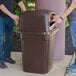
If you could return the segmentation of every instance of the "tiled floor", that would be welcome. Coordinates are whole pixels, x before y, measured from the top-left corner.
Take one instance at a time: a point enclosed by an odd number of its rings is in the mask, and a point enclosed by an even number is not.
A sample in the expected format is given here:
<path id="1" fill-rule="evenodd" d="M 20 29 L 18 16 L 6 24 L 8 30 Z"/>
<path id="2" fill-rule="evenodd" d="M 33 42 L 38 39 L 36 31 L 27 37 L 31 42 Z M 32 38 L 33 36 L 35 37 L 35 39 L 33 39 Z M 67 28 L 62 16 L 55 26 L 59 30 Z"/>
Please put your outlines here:
<path id="1" fill-rule="evenodd" d="M 64 60 L 60 62 L 54 63 L 52 70 L 47 74 L 35 74 L 31 73 L 23 72 L 22 67 L 22 62 L 21 53 L 19 52 L 13 52 L 12 55 L 13 58 L 16 59 L 16 64 L 12 65 L 14 64 L 11 64 L 7 63 L 8 67 L 8 69 L 0 69 L 0 76 L 64 76 L 65 69 L 69 62 L 71 58 L 71 56 L 67 55 L 69 56 L 65 56 Z M 76 76 L 76 75 L 68 75 L 68 74 L 65 76 Z"/>

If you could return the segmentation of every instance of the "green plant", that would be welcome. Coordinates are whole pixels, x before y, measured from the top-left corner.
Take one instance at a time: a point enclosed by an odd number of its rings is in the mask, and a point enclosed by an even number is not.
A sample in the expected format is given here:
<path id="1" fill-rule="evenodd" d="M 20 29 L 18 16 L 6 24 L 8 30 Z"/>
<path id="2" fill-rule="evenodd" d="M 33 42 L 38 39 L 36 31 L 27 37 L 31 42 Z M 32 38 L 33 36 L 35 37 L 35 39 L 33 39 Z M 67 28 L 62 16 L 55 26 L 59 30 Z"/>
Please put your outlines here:
<path id="1" fill-rule="evenodd" d="M 29 3 L 34 3 L 35 0 L 23 0 L 23 1 L 25 5 L 27 10 L 34 10 L 36 8 L 33 6 L 28 6 Z M 21 15 L 21 10 L 17 4 L 18 3 L 14 2 L 14 13 L 19 16 Z M 16 34 L 19 28 L 19 23 L 18 25 L 14 24 L 14 32 L 16 32 Z"/>

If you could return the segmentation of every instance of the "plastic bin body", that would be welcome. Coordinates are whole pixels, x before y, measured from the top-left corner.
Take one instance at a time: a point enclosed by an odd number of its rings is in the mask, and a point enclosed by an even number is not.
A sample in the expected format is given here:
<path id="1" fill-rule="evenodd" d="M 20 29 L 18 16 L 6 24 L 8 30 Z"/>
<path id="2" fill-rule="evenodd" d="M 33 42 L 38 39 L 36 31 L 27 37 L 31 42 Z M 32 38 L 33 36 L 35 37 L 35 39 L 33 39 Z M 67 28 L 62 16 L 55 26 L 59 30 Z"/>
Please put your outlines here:
<path id="1" fill-rule="evenodd" d="M 48 72 L 52 67 L 53 61 L 52 63 L 52 58 L 54 53 L 53 48 L 54 50 L 54 41 L 55 35 L 52 34 L 52 30 L 50 33 L 49 27 L 50 27 L 49 23 L 49 19 L 48 16 L 49 18 L 49 13 L 45 11 L 28 11 L 24 13 L 20 18 L 21 37 L 22 51 L 23 68 L 23 69 L 25 72 L 40 73 L 45 74 L 43 73 L 48 73 Z"/>

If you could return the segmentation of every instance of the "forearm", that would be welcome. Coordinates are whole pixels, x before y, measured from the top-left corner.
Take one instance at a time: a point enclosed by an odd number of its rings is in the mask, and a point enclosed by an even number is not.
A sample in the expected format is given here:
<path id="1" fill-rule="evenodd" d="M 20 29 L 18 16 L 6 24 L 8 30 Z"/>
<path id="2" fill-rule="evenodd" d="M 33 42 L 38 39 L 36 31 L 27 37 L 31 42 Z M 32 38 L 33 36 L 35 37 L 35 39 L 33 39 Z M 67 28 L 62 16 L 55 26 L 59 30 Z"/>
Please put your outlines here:
<path id="1" fill-rule="evenodd" d="M 53 20 L 54 21 L 58 24 L 60 24 L 64 18 L 66 18 L 76 7 L 76 0 L 72 0 L 72 2 L 70 6 L 62 12 L 62 14 L 58 16 L 55 16 Z"/>
<path id="2" fill-rule="evenodd" d="M 27 11 L 26 10 L 26 8 L 23 2 L 24 1 L 20 1 L 18 4 L 22 11 L 23 12 Z"/>
<path id="3" fill-rule="evenodd" d="M 12 13 L 2 4 L 0 6 L 0 10 L 10 17 L 17 23 L 19 22 L 19 17 L 16 15 Z"/>
<path id="4" fill-rule="evenodd" d="M 67 7 L 66 7 L 63 12 L 58 15 L 61 16 L 65 14 L 67 10 Z"/>
<path id="5" fill-rule="evenodd" d="M 6 14 L 7 15 L 11 17 L 12 18 L 14 14 L 12 14 L 2 3 L 0 6 L 0 10 Z"/>
<path id="6" fill-rule="evenodd" d="M 76 4 L 72 3 L 71 4 L 67 9 L 61 16 L 63 19 L 69 15 L 76 7 Z"/>

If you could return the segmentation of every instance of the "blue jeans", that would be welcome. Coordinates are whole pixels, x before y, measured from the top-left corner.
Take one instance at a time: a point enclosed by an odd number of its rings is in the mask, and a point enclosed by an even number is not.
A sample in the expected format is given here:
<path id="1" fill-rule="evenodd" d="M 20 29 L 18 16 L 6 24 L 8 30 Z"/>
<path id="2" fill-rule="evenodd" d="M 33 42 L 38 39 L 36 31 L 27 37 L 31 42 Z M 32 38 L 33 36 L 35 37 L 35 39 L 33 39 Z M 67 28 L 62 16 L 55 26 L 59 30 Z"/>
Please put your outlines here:
<path id="1" fill-rule="evenodd" d="M 0 62 L 4 61 L 5 59 L 11 56 L 12 44 L 12 36 L 13 30 L 14 22 L 11 18 L 7 17 L 0 17 Z M 4 38 L 5 38 L 5 39 L 4 40 Z"/>
<path id="2" fill-rule="evenodd" d="M 74 45 L 72 46 L 76 48 L 76 21 L 71 21 L 70 23 L 69 21 L 70 31 L 71 35 L 73 44 Z M 76 74 L 76 58 L 74 62 L 74 63 L 67 67 L 67 68 L 66 72 L 70 74 Z"/>
<path id="3" fill-rule="evenodd" d="M 76 49 L 76 21 L 71 21 L 70 23 L 69 21 L 70 29 L 71 36 L 72 38 L 73 45 Z"/>

